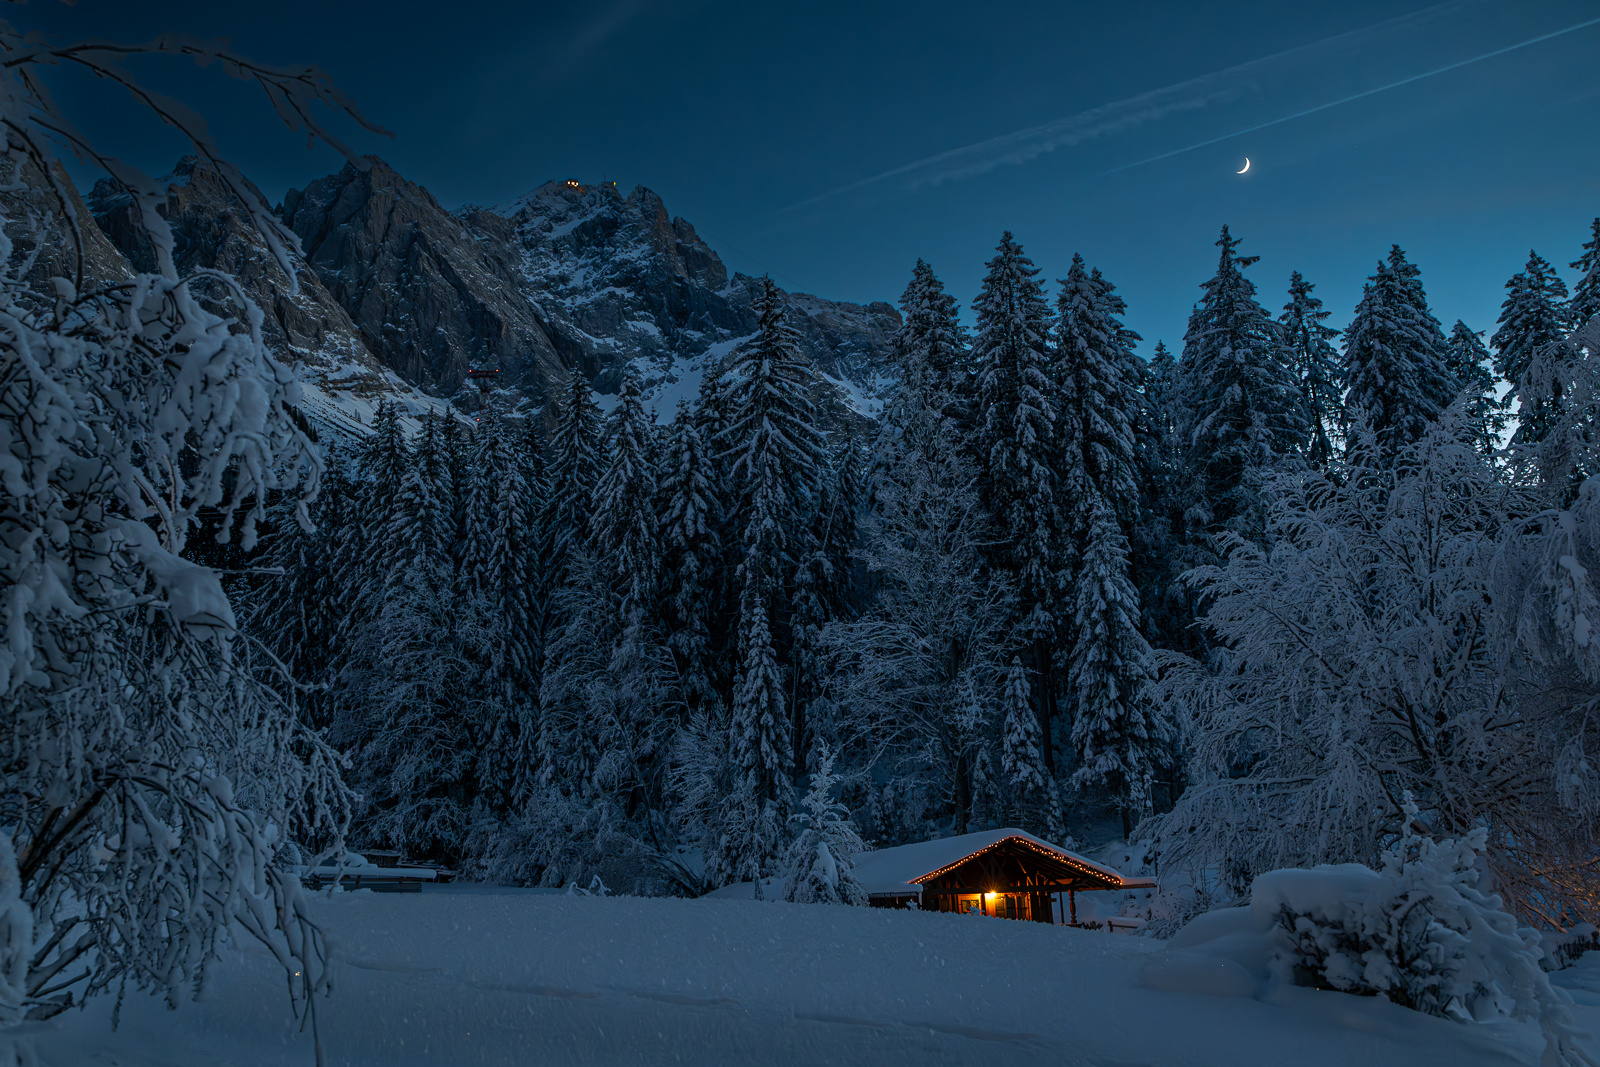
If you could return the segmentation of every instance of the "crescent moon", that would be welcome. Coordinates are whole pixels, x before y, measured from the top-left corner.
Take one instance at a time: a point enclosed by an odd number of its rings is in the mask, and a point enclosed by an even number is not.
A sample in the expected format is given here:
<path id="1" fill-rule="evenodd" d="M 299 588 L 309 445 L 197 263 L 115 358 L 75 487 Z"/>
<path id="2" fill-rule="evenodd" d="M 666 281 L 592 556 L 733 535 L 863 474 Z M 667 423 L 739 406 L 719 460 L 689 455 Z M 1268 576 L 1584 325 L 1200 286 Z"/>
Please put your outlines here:
<path id="1" fill-rule="evenodd" d="M 1250 161 L 1247 156 L 1245 159 L 1244 167 L 1235 173 L 1242 174 L 1246 172 L 1250 169 Z"/>

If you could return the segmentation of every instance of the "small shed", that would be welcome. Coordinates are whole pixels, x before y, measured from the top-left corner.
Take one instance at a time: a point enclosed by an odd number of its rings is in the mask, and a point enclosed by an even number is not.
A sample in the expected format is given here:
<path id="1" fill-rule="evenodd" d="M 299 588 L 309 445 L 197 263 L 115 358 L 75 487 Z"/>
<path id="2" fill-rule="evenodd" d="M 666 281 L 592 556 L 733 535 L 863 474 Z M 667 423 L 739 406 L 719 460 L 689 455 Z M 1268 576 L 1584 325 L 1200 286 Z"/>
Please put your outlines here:
<path id="1" fill-rule="evenodd" d="M 1112 869 L 1013 827 L 861 853 L 854 860 L 855 873 L 874 907 L 903 907 L 915 902 L 924 910 L 979 914 L 1054 924 L 1057 914 L 1070 925 L 1076 925 L 1076 892 L 1155 887 L 1152 878 L 1125 878 Z"/>

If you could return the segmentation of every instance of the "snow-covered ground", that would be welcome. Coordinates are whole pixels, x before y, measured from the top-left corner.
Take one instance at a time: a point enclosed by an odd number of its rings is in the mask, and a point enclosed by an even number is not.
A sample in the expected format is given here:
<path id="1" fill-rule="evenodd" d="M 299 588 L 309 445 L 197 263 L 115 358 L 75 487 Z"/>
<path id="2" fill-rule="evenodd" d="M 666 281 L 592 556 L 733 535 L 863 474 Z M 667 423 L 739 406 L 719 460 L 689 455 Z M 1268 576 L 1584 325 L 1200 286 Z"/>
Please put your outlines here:
<path id="1" fill-rule="evenodd" d="M 336 991 L 318 1006 L 327 1064 L 396 1067 L 569 1064 L 869 1064 L 873 1065 L 1082 1064 L 1470 1067 L 1538 1063 L 1543 1041 L 1533 1024 L 1464 1025 L 1418 1014 L 1378 1000 L 1293 987 L 1242 994 L 1226 981 L 1214 993 L 1161 991 L 1143 983 L 1139 973 L 1168 948 L 1155 940 L 997 919 L 771 902 L 579 897 L 479 887 L 441 887 L 414 894 L 350 893 L 318 900 L 338 963 Z M 129 995 L 118 1032 L 110 1031 L 110 999 L 28 1029 L 45 1064 L 307 1066 L 314 1062 L 311 1038 L 288 1019 L 283 977 L 266 957 L 241 945 L 227 950 L 200 1000 L 171 1013 L 157 1001 Z M 1600 969 L 1565 971 L 1579 998 L 1600 1005 Z M 1579 1023 L 1594 1029 L 1600 1007 L 1578 1007 Z"/>

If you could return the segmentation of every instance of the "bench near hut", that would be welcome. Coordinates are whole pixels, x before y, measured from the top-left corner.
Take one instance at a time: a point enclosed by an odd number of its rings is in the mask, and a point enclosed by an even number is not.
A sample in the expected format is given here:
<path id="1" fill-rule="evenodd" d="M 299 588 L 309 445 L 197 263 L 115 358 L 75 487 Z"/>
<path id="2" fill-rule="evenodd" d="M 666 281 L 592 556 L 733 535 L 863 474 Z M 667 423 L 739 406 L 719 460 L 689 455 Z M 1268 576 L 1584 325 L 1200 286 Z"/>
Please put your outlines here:
<path id="1" fill-rule="evenodd" d="M 879 907 L 919 906 L 922 910 L 964 913 L 1077 926 L 1076 899 L 1077 892 L 1153 888 L 1157 885 L 1151 878 L 1126 878 L 1112 869 L 1013 827 L 865 852 L 854 857 L 855 874 L 868 895 L 870 904 Z"/>

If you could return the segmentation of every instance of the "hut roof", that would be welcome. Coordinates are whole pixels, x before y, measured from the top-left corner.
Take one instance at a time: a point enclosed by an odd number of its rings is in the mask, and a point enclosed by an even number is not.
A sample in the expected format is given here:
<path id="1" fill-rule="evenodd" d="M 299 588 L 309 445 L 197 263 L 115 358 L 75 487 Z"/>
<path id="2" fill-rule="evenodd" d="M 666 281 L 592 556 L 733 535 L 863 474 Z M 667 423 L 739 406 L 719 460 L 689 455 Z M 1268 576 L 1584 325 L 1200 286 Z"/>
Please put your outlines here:
<path id="1" fill-rule="evenodd" d="M 1154 884 L 1148 879 L 1127 879 L 1110 868 L 1015 828 L 1001 829 L 969 834 L 861 853 L 854 857 L 854 868 L 857 878 L 869 895 L 890 896 L 921 895 L 922 882 L 1006 841 L 1019 839 L 1050 858 L 1125 888 L 1145 887 Z"/>

